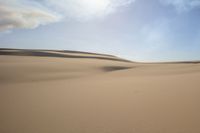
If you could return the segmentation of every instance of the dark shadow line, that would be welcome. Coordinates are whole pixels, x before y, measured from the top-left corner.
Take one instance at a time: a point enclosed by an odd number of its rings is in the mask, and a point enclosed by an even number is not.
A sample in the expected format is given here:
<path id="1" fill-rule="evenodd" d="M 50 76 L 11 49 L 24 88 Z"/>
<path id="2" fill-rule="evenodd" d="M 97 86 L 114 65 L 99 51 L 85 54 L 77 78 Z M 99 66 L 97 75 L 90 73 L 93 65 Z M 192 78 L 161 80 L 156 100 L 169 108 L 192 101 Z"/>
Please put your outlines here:
<path id="1" fill-rule="evenodd" d="M 11 50 L 26 51 L 38 51 L 42 52 L 43 51 L 56 52 L 65 53 L 80 54 L 86 54 L 95 55 L 106 56 L 111 57 L 115 57 L 117 56 L 106 54 L 95 53 L 89 52 L 76 51 L 70 50 L 53 50 L 39 49 L 32 50 L 30 49 L 19 49 L 5 48 L 0 48 L 0 52 L 2 50 Z"/>
<path id="2" fill-rule="evenodd" d="M 88 52 L 74 51 L 68 50 L 65 50 L 61 51 L 55 51 L 58 52 L 66 53 L 79 54 L 87 54 L 94 55 L 105 56 L 112 57 L 116 57 L 116 56 L 105 54 L 92 53 Z"/>
<path id="3" fill-rule="evenodd" d="M 117 61 L 126 62 L 130 62 L 132 61 L 121 59 L 114 58 L 98 57 L 86 56 L 82 56 L 66 55 L 54 53 L 49 53 L 40 51 L 32 50 L 20 50 L 16 52 L 17 51 L 11 51 L 13 52 L 7 51 L 1 51 L 0 49 L 0 55 L 7 55 L 22 56 L 30 56 L 45 57 L 53 57 L 68 58 L 80 58 L 95 59 L 108 60 Z"/>

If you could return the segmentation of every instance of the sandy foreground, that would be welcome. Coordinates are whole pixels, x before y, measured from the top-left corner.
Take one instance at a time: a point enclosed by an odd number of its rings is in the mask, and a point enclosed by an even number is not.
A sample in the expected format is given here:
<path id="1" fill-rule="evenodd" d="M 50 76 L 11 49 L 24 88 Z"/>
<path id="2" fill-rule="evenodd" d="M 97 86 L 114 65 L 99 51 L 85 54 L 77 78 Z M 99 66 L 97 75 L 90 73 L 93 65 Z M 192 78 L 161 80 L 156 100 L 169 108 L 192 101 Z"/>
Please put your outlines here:
<path id="1" fill-rule="evenodd" d="M 200 133 L 200 63 L 196 62 L 168 63 L 147 64 L 130 62 L 113 56 L 78 52 L 68 51 L 16 50 L 4 49 L 0 51 L 0 133 Z"/>

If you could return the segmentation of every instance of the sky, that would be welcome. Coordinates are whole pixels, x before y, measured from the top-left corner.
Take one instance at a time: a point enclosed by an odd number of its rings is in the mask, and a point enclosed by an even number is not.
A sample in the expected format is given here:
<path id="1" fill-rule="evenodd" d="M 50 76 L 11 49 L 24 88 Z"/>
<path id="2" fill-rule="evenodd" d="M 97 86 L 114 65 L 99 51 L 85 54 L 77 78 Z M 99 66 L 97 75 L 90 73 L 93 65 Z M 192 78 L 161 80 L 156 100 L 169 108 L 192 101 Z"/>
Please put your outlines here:
<path id="1" fill-rule="evenodd" d="M 200 60 L 200 0 L 0 0 L 0 48 L 43 49 L 73 50 L 111 54 L 134 61 L 143 61 L 147 62 L 158 61 L 177 61 Z"/>

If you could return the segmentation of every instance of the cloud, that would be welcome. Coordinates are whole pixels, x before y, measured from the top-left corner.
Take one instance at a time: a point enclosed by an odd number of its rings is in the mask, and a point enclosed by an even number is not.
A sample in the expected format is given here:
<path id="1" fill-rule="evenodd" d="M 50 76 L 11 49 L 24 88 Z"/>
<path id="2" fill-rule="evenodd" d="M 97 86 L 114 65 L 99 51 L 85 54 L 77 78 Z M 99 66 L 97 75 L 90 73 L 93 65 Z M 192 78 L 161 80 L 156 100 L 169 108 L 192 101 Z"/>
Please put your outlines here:
<path id="1" fill-rule="evenodd" d="M 125 6 L 135 1 L 136 0 L 0 0 L 0 31 L 23 28 L 24 29 L 30 29 L 38 27 L 39 25 L 43 25 L 56 22 L 61 20 L 61 18 L 64 18 L 80 20 L 88 20 L 99 17 L 103 17 L 111 13 L 115 12 L 118 7 Z"/>
<path id="2" fill-rule="evenodd" d="M 29 29 L 34 28 L 40 25 L 44 25 L 50 23 L 55 22 L 59 20 L 59 17 L 50 12 L 43 9 L 39 8 L 32 7 L 24 4 L 20 4 L 16 3 L 19 1 L 15 0 L 9 0 L 5 2 L 0 1 L 0 31 L 9 30 L 13 29 L 14 28 L 25 28 Z"/>
<path id="3" fill-rule="evenodd" d="M 199 8 L 200 6 L 200 0 L 160 0 L 161 2 L 167 5 L 171 5 L 174 6 L 179 13 L 182 12 L 188 11 L 195 8 Z"/>

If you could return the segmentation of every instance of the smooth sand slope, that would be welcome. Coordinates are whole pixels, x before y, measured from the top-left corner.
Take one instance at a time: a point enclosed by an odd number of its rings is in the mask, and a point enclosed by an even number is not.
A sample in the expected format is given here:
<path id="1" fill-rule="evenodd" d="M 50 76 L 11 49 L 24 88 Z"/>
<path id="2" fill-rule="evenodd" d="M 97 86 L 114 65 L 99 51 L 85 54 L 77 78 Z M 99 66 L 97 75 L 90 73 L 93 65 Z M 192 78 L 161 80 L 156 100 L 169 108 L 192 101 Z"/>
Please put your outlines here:
<path id="1" fill-rule="evenodd" d="M 200 65 L 198 62 L 148 64 L 131 62 L 113 56 L 97 54 L 69 51 L 30 50 L 22 50 L 0 49 L 0 133 L 200 133 Z"/>

